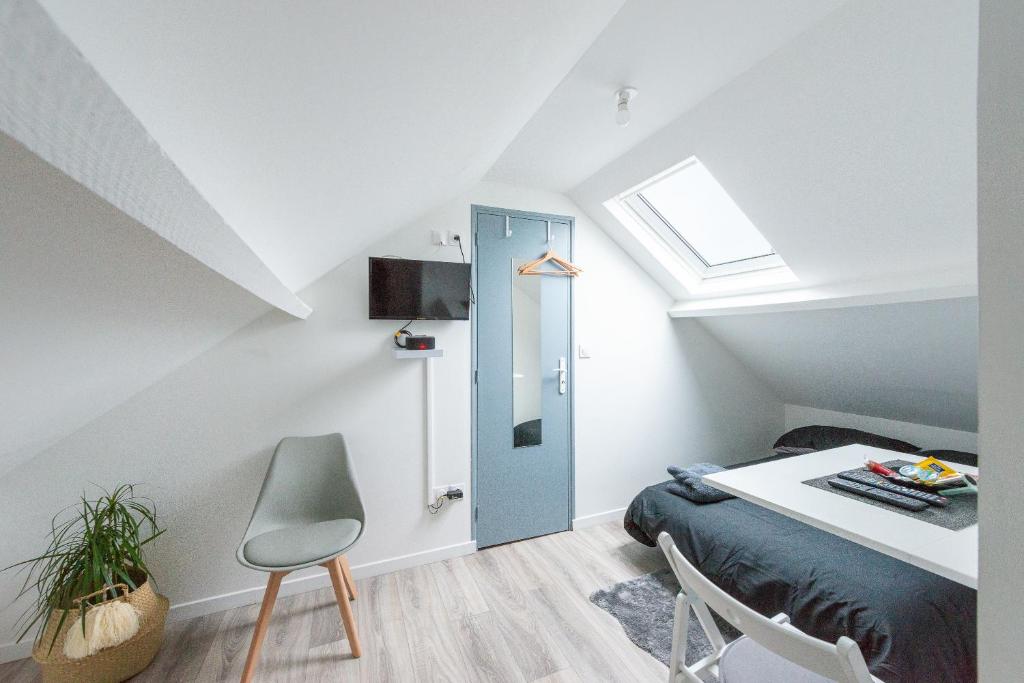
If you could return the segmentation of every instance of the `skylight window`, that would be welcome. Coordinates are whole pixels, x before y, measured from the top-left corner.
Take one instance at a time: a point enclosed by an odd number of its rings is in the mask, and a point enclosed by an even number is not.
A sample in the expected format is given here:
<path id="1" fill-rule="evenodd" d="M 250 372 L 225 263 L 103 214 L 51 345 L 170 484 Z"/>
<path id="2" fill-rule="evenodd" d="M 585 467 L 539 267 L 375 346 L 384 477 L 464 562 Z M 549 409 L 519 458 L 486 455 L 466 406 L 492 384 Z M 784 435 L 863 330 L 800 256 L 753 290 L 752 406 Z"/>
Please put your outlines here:
<path id="1" fill-rule="evenodd" d="M 652 184 L 636 195 L 664 220 L 667 227 L 710 267 L 774 254 L 772 247 L 700 162 L 695 161 L 676 172 Z"/>
<path id="2" fill-rule="evenodd" d="M 697 157 L 693 157 L 620 196 L 619 201 L 644 226 L 688 265 L 702 279 L 786 266 L 770 244 Z"/>

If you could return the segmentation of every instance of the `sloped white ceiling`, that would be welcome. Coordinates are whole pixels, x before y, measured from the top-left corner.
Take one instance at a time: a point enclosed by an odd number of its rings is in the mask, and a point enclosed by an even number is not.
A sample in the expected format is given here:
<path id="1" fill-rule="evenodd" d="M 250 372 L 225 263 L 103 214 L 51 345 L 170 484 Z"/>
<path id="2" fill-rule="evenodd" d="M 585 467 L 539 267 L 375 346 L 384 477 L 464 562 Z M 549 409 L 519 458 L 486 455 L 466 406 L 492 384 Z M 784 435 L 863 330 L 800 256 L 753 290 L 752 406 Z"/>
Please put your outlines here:
<path id="1" fill-rule="evenodd" d="M 623 0 L 529 0 L 503 3 L 459 2 L 250 2 L 246 0 L 167 2 L 160 0 L 45 0 L 41 3 L 197 188 L 293 292 L 388 232 L 463 191 L 480 178 L 618 10 Z"/>
<path id="2" fill-rule="evenodd" d="M 927 0 L 850 0 L 796 38 L 574 188 L 569 195 L 671 292 L 681 299 L 692 296 L 641 248 L 602 205 L 604 201 L 690 156 L 697 155 L 779 253 L 800 280 L 789 288 L 811 291 L 847 282 L 857 286 L 841 290 L 852 296 L 863 282 L 864 291 L 976 287 L 976 106 L 978 5 L 974 0 L 938 3 Z M 637 98 L 636 117 L 642 117 L 643 100 Z"/>
<path id="3" fill-rule="evenodd" d="M 0 474 L 101 415 L 183 363 L 206 350 L 248 322 L 272 308 L 180 250 L 41 159 L 13 139 L 0 133 L 0 372 Z M 279 324 L 303 324 L 281 313 Z"/>
<path id="4" fill-rule="evenodd" d="M 766 3 L 747 0 L 629 0 L 489 171 L 487 179 L 565 192 L 679 116 L 827 15 L 845 0 L 774 0 Z M 621 128 L 614 124 L 615 104 L 613 93 L 626 84 L 639 89 L 629 127 Z"/>
<path id="5" fill-rule="evenodd" d="M 770 387 L 786 403 L 968 431 L 977 431 L 978 298 L 963 298 L 950 300 L 824 310 L 706 318 L 700 322 Z"/>

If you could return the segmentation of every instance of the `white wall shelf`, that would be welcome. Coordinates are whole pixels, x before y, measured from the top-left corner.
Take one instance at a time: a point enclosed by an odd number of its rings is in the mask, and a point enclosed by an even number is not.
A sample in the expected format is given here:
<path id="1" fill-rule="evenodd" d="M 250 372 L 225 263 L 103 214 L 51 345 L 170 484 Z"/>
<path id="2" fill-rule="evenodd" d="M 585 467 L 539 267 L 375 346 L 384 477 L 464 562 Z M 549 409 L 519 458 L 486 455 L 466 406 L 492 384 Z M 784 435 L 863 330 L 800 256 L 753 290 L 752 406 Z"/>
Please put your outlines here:
<path id="1" fill-rule="evenodd" d="M 418 350 L 396 349 L 391 349 L 395 359 L 413 359 L 436 358 L 444 358 L 444 349 Z"/>

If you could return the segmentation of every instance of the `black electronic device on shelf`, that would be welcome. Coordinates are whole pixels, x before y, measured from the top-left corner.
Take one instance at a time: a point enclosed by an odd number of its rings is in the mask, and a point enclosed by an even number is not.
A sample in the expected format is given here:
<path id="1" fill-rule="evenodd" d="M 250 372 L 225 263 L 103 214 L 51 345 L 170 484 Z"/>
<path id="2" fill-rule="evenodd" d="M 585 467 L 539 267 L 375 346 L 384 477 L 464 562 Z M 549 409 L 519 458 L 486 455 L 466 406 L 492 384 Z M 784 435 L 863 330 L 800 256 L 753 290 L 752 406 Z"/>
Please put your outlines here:
<path id="1" fill-rule="evenodd" d="M 417 350 L 421 351 L 428 350 L 432 350 L 436 348 L 436 341 L 434 336 L 426 335 L 413 335 L 407 329 L 402 329 L 395 333 L 395 345 L 406 350 Z"/>

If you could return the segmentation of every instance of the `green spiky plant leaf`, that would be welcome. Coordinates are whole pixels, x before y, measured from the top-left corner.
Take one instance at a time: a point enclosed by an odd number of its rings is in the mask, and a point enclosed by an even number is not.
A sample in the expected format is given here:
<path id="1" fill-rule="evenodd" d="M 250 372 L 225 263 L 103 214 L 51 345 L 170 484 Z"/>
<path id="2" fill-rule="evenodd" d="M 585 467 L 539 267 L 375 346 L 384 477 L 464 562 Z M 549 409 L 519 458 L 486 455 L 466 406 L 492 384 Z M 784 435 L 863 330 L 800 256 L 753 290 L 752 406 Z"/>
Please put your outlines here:
<path id="1" fill-rule="evenodd" d="M 60 618 L 49 647 L 51 651 L 66 620 L 80 615 L 83 632 L 85 628 L 85 609 L 79 610 L 73 603 L 74 599 L 120 583 L 126 584 L 133 590 L 151 575 L 144 558 L 144 547 L 165 531 L 158 526 L 154 504 L 150 499 L 136 496 L 133 485 L 125 484 L 110 491 L 104 490 L 97 500 L 88 500 L 83 492 L 80 502 L 60 512 L 52 519 L 49 545 L 42 555 L 5 567 L 3 571 L 18 569 L 27 575 L 15 600 L 31 594 L 35 595 L 35 601 L 28 606 L 19 621 L 19 642 L 36 627 L 36 641 L 41 639 L 51 618 Z M 116 596 L 111 590 L 86 601 L 95 604 Z"/>

